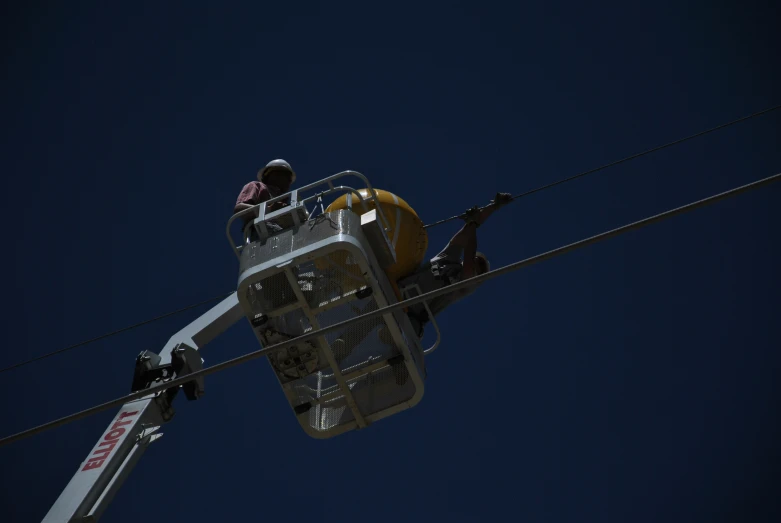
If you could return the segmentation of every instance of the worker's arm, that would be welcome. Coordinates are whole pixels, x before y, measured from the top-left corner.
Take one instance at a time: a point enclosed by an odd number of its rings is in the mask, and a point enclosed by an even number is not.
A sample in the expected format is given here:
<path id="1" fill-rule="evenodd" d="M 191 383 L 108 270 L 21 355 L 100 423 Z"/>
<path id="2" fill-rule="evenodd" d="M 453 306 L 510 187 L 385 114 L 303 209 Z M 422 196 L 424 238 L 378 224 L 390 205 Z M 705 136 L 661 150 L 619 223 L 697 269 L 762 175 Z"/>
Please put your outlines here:
<path id="1" fill-rule="evenodd" d="M 463 249 L 474 248 L 475 253 L 477 244 L 476 231 L 477 227 L 481 225 L 498 209 L 511 201 L 511 195 L 508 193 L 497 193 L 496 198 L 487 206 L 481 210 L 475 209 L 467 211 L 465 218 L 467 222 L 454 236 L 450 241 L 444 252 L 449 251 L 451 247 L 457 247 Z M 466 259 L 468 253 L 464 251 L 464 256 Z M 474 257 L 474 252 L 471 256 Z"/>
<path id="2" fill-rule="evenodd" d="M 464 278 L 470 278 L 476 274 L 475 257 L 477 250 L 477 235 L 476 233 L 477 227 L 476 223 L 466 223 L 459 232 L 462 233 L 462 240 L 464 242 L 463 265 L 463 270 L 462 274 Z"/>
<path id="3" fill-rule="evenodd" d="M 497 193 L 495 199 L 491 201 L 489 205 L 482 209 L 475 209 L 467 211 L 467 222 L 474 221 L 479 226 L 483 224 L 495 211 L 512 201 L 512 195 L 509 193 Z"/>
<path id="4" fill-rule="evenodd" d="M 460 263 L 463 255 L 463 264 L 464 276 L 470 275 L 474 274 L 475 268 L 474 258 L 477 250 L 477 236 L 476 231 L 477 227 L 474 222 L 469 222 L 464 225 L 451 239 L 445 248 L 431 260 L 440 263 Z"/>
<path id="5" fill-rule="evenodd" d="M 463 252 L 463 275 L 466 279 L 476 274 L 475 257 L 477 250 L 477 237 L 476 230 L 481 225 L 498 209 L 511 201 L 512 197 L 509 193 L 497 193 L 496 198 L 485 208 L 481 210 L 468 211 L 466 216 L 467 222 L 453 237 L 441 254 L 449 257 L 458 259 Z"/>

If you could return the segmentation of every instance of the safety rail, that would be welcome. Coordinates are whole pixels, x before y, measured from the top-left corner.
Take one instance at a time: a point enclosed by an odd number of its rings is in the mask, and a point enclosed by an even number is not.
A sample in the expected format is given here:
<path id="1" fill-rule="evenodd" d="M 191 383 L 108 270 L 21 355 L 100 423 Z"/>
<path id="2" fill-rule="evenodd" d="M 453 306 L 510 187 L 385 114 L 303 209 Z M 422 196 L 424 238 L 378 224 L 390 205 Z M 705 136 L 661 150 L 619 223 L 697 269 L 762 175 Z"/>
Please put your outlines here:
<path id="1" fill-rule="evenodd" d="M 302 207 L 306 210 L 306 203 L 313 200 L 317 201 L 326 195 L 338 192 L 348 192 L 347 203 L 348 209 L 352 210 L 352 195 L 357 196 L 360 204 L 363 206 L 364 210 L 368 210 L 366 202 L 358 190 L 344 185 L 334 186 L 333 181 L 346 176 L 355 176 L 364 182 L 380 218 L 381 224 L 387 233 L 390 229 L 389 224 L 378 199 L 377 194 L 367 178 L 358 171 L 347 170 L 330 176 L 324 179 L 275 197 L 259 204 L 234 214 L 228 221 L 226 228 L 226 235 L 237 258 L 241 259 L 241 251 L 247 243 L 248 239 L 247 230 L 254 225 L 251 221 L 244 230 L 242 244 L 236 244 L 230 231 L 232 224 L 239 218 L 252 214 L 257 218 L 263 215 L 265 220 L 291 213 L 297 220 L 296 209 Z M 283 209 L 266 215 L 265 210 L 268 205 L 287 199 L 291 198 L 291 205 Z M 301 193 L 326 184 L 328 185 L 328 189 L 299 200 L 297 196 Z"/>
<path id="2" fill-rule="evenodd" d="M 439 345 L 441 341 L 441 332 L 427 301 L 422 301 L 421 303 L 425 309 L 429 320 L 435 330 L 437 337 L 436 341 L 431 347 L 423 350 L 423 354 L 426 355 L 434 351 Z M 417 293 L 417 296 L 423 294 L 418 284 L 411 284 L 404 287 L 401 291 L 404 300 L 415 297 L 410 295 L 409 291 L 414 289 Z M 418 340 L 422 342 L 422 337 Z"/>

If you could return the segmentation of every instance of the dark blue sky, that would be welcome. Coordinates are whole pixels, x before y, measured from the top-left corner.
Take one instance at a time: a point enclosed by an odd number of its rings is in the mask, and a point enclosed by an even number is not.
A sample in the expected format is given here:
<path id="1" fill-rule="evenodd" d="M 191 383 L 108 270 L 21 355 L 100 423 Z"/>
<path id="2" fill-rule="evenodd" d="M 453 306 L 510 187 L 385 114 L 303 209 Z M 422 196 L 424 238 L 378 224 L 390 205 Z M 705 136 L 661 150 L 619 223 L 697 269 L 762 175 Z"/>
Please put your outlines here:
<path id="1" fill-rule="evenodd" d="M 665 2 L 661 4 L 550 2 L 513 7 L 496 2 L 332 3 L 253 7 L 137 2 L 92 7 L 38 2 L 23 9 L 4 6 L 0 93 L 4 300 L 2 367 L 231 290 L 238 266 L 223 233 L 237 193 L 268 159 L 289 159 L 304 184 L 347 168 L 364 172 L 376 186 L 400 194 L 428 223 L 489 200 L 497 190 L 517 193 L 779 103 L 777 11 L 770 2 Z M 301 520 L 605 522 L 779 521 L 781 314 L 781 185 L 760 190 L 489 282 L 477 294 L 440 316 L 445 341 L 430 359 L 426 395 L 417 407 L 363 430 L 326 441 L 310 440 L 297 424 L 266 361 L 258 361 L 206 378 L 207 395 L 197 403 L 177 402 L 178 415 L 146 454 L 103 517 L 110 522 Z M 489 254 L 495 267 L 781 171 L 781 111 L 703 138 L 515 202 L 479 230 L 479 249 Z M 137 352 L 161 349 L 170 336 L 198 315 L 198 310 L 0 376 L 2 436 L 127 393 Z M 0 520 L 14 522 L 40 521 L 114 414 L 113 410 L 0 449 Z M 208 365 L 258 348 L 244 321 L 203 350 Z M 459 227 L 454 222 L 431 230 L 429 254 L 433 255 Z"/>

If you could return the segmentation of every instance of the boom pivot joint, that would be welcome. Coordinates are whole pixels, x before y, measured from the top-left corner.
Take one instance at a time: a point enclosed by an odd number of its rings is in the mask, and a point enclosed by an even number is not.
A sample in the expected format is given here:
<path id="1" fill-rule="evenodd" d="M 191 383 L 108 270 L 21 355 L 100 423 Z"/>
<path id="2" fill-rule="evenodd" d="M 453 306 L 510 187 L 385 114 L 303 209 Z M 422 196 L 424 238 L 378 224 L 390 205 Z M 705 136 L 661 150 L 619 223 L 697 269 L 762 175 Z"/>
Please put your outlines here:
<path id="1" fill-rule="evenodd" d="M 203 368 L 203 362 L 197 350 L 184 343 L 178 343 L 171 353 L 171 363 L 161 364 L 162 359 L 159 355 L 149 351 L 143 351 L 136 359 L 131 389 L 132 392 L 154 387 L 167 382 L 175 378 L 187 375 Z M 197 400 L 205 393 L 203 377 L 199 377 L 181 386 L 188 400 Z M 172 394 L 168 402 L 175 396 L 177 389 L 169 389 L 165 392 Z"/>

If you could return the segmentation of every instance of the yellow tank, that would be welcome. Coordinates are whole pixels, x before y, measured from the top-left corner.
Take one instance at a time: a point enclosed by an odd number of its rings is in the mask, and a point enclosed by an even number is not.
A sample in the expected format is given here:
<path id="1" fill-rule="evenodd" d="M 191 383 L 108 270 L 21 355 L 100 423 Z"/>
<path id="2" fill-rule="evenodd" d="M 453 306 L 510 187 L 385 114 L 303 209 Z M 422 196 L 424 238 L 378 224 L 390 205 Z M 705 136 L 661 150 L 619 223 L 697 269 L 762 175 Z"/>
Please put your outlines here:
<path id="1" fill-rule="evenodd" d="M 395 289 L 397 280 L 408 275 L 418 268 L 424 258 L 428 244 L 428 237 L 422 221 L 406 201 L 394 194 L 380 189 L 374 189 L 383 212 L 388 222 L 389 229 L 386 233 L 395 251 L 396 257 L 396 263 L 384 270 Z M 360 215 L 375 208 L 375 202 L 369 199 L 370 195 L 367 189 L 362 189 L 358 191 L 366 201 L 366 210 L 353 193 L 352 202 L 353 212 Z M 327 207 L 326 212 L 347 208 L 347 195 L 343 195 Z"/>

